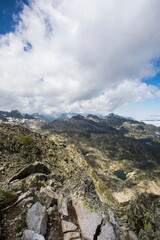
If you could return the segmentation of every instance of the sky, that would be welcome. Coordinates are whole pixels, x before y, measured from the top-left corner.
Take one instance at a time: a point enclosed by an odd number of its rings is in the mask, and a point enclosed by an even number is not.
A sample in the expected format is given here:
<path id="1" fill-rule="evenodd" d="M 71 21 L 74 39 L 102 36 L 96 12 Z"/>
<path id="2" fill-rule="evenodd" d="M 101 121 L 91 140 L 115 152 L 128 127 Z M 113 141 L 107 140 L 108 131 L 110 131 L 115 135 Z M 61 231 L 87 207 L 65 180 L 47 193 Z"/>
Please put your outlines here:
<path id="1" fill-rule="evenodd" d="M 130 116 L 140 120 L 160 120 L 160 29 L 159 25 L 160 19 L 160 0 L 152 0 L 78 0 L 0 0 L 0 110 L 10 110 L 17 109 L 22 112 L 32 113 L 36 112 L 40 113 L 49 114 L 53 112 L 70 112 L 100 114 L 105 115 L 111 112 L 125 116 Z"/>

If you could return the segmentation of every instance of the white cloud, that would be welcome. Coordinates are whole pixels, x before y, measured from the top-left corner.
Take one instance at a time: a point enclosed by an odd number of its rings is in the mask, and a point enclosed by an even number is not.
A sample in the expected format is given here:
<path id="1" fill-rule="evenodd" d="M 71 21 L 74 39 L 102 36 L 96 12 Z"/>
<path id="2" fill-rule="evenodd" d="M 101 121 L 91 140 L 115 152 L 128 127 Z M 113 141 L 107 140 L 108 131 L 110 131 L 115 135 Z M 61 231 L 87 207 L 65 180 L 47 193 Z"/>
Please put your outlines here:
<path id="1" fill-rule="evenodd" d="M 0 37 L 0 97 L 1 109 L 10 109 L 17 108 L 22 111 L 31 112 L 67 111 L 96 112 L 101 112 L 112 111 L 121 105 L 136 101 L 141 101 L 147 98 L 153 97 L 159 94 L 158 89 L 152 86 L 148 86 L 140 81 L 142 77 L 153 76 L 157 71 L 151 63 L 152 60 L 160 56 L 160 33 L 158 23 L 160 20 L 159 10 L 160 4 L 159 0 L 118 0 L 99 1 L 97 0 L 63 0 L 59 1 L 51 0 L 45 0 L 30 1 L 30 7 L 26 6 L 20 16 L 20 21 L 15 32 Z"/>

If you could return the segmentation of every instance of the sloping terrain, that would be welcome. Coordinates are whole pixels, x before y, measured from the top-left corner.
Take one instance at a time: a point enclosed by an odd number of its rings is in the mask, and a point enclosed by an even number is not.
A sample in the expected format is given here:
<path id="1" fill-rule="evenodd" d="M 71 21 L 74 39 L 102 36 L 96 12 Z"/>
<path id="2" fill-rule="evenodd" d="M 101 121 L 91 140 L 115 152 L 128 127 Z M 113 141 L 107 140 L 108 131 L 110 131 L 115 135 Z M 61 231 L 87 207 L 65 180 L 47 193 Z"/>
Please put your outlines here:
<path id="1" fill-rule="evenodd" d="M 38 212 L 43 212 L 45 207 L 48 217 L 46 230 L 43 234 L 47 240 L 77 239 L 86 240 L 102 240 L 109 236 L 109 239 L 121 240 L 140 239 L 159 239 L 160 234 L 159 221 L 160 210 L 159 206 L 160 194 L 160 145 L 159 141 L 158 128 L 150 127 L 132 120 L 126 121 L 121 119 L 121 123 L 116 119 L 114 124 L 108 124 L 106 120 L 92 115 L 84 118 L 80 116 L 74 117 L 68 120 L 58 120 L 50 124 L 46 123 L 40 131 L 44 134 L 37 133 L 18 125 L 12 125 L 5 123 L 0 123 L 0 201 L 1 219 L 0 224 L 2 240 L 16 239 L 17 240 L 26 240 L 29 233 L 34 235 L 36 230 L 29 232 L 32 227 L 28 224 L 29 212 L 38 207 Z M 142 125 L 146 129 L 143 133 L 145 137 L 129 136 L 130 130 L 136 126 L 142 131 Z M 124 132 L 124 123 L 127 127 Z M 23 233 L 24 229 L 30 229 Z M 44 239 L 42 235 L 38 239 Z M 69 215 L 65 216 L 67 210 Z M 70 228 L 67 230 L 68 223 Z"/>
<path id="2" fill-rule="evenodd" d="M 104 119 L 99 118 L 96 116 L 90 115 L 86 117 L 79 116 L 79 115 L 68 120 L 57 120 L 45 126 L 45 130 L 47 130 L 51 137 L 59 142 L 64 147 L 70 144 L 73 144 L 80 149 L 87 163 L 94 169 L 96 173 L 109 188 L 118 201 L 123 202 L 127 201 L 135 197 L 139 193 L 144 192 L 160 194 L 160 145 L 159 128 L 139 122 L 121 117 L 112 114 Z"/>

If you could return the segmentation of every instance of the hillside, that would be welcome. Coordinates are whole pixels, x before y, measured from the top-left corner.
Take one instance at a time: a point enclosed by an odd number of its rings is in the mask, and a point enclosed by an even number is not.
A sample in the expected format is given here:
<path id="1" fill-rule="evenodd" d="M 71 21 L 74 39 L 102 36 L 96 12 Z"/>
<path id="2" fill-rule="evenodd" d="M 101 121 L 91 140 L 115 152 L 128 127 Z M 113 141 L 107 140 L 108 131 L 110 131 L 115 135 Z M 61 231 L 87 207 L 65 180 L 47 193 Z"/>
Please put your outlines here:
<path id="1" fill-rule="evenodd" d="M 89 115 L 85 117 L 79 115 L 67 120 L 56 120 L 52 123 L 45 122 L 42 128 L 40 127 L 41 134 L 32 131 L 22 126 L 5 123 L 0 123 L 0 183 L 1 239 L 4 240 L 14 239 L 18 240 L 35 239 L 59 240 L 66 239 L 96 240 L 111 239 L 119 240 L 146 239 L 159 239 L 160 233 L 159 220 L 160 205 L 159 207 L 160 193 L 160 149 L 159 128 L 116 116 L 111 115 L 103 119 L 93 115 Z M 35 208 L 38 213 L 44 212 L 45 220 L 45 231 L 36 229 L 30 224 L 29 215 Z M 33 217 L 36 219 L 34 211 Z M 37 225 L 37 219 L 34 224 Z M 39 236 L 34 236 L 38 233 Z"/>

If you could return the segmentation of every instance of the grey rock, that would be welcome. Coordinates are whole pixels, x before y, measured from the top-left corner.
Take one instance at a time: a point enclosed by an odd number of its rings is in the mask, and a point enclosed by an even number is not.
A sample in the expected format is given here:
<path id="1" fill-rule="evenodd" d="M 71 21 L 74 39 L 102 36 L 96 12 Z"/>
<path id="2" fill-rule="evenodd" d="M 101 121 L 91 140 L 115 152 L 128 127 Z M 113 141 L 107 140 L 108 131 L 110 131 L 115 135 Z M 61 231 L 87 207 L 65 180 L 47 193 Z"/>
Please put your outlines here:
<path id="1" fill-rule="evenodd" d="M 39 197 L 39 199 L 41 203 L 41 204 L 46 206 L 46 208 L 50 207 L 51 204 L 56 204 L 57 202 L 58 197 L 57 193 L 53 192 L 54 191 L 50 188 L 52 187 L 47 186 L 47 187 L 41 189 Z"/>
<path id="2" fill-rule="evenodd" d="M 68 206 L 67 208 L 68 203 L 68 199 L 66 198 L 63 199 L 62 195 L 58 200 L 59 201 L 58 208 L 58 212 L 65 216 L 68 216 Z"/>
<path id="3" fill-rule="evenodd" d="M 97 240 L 115 240 L 117 239 L 114 232 L 112 225 L 108 222 L 106 222 L 104 226 L 102 226 L 100 235 L 98 236 Z"/>
<path id="4" fill-rule="evenodd" d="M 108 214 L 110 221 L 113 225 L 116 225 L 117 224 L 114 217 L 114 213 L 109 209 L 108 210 Z"/>
<path id="5" fill-rule="evenodd" d="M 70 222 L 63 220 L 62 221 L 62 230 L 63 232 L 74 231 L 77 229 L 77 226 L 74 224 Z"/>
<path id="6" fill-rule="evenodd" d="M 42 206 L 39 202 L 37 202 L 28 210 L 27 217 L 27 224 L 28 228 L 36 233 L 38 233 L 44 236 L 46 232 L 47 226 L 47 219 L 46 208 Z"/>
<path id="7" fill-rule="evenodd" d="M 22 240 L 45 240 L 45 239 L 42 235 L 38 234 L 33 231 L 29 230 L 25 230 L 23 233 L 23 235 L 21 239 Z"/>
<path id="8" fill-rule="evenodd" d="M 102 221 L 102 217 L 101 214 L 97 213 L 89 212 L 85 207 L 84 209 L 82 201 L 75 198 L 73 198 L 72 201 L 74 207 L 76 212 L 79 224 L 82 234 L 82 236 L 88 240 L 93 240 L 95 234 L 98 226 L 100 225 Z"/>
<path id="9" fill-rule="evenodd" d="M 45 238 L 41 235 L 36 233 L 35 235 L 34 235 L 32 240 L 45 240 Z"/>
<path id="10" fill-rule="evenodd" d="M 31 240 L 33 237 L 35 233 L 33 232 L 35 231 L 28 230 L 24 230 L 23 235 L 21 239 L 22 240 Z"/>

